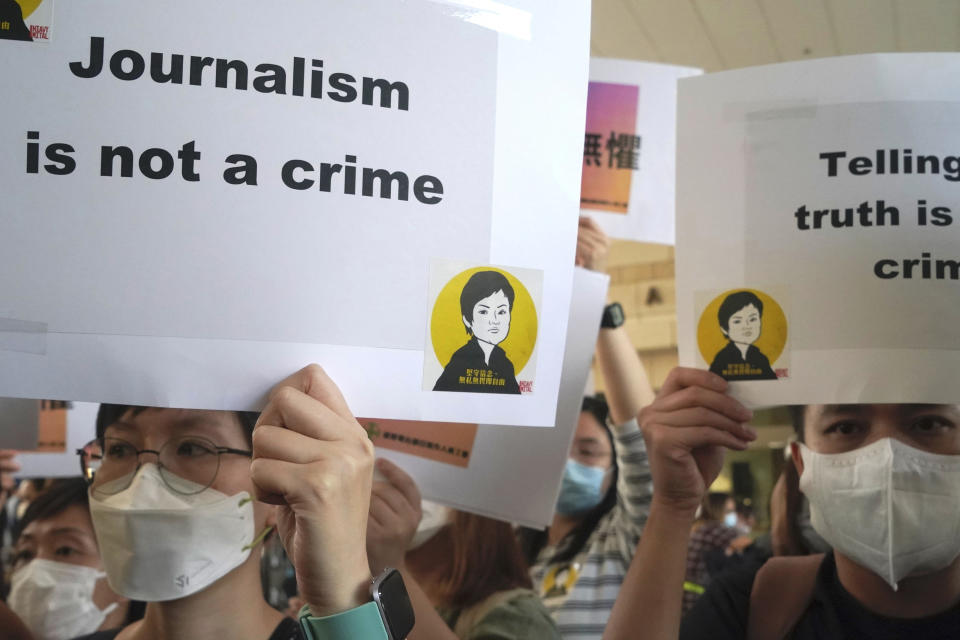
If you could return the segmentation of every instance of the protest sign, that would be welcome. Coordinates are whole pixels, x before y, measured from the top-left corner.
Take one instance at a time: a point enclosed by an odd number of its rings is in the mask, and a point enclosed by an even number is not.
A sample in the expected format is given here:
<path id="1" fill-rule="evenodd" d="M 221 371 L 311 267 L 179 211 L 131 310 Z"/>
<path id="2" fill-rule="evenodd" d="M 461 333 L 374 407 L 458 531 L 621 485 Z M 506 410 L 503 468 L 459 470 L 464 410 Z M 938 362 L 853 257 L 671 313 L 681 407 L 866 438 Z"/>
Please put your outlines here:
<path id="1" fill-rule="evenodd" d="M 960 113 L 960 56 L 953 54 L 893 54 L 818 60 L 727 72 L 679 82 L 677 297 L 681 364 L 708 367 L 732 381 L 734 394 L 752 405 L 808 403 L 948 403 L 960 401 L 960 221 L 957 183 L 960 179 L 960 157 L 953 132 Z"/>
<path id="2" fill-rule="evenodd" d="M 62 436 L 65 441 L 55 442 L 55 437 L 44 443 L 42 437 L 40 445 L 36 450 L 20 453 L 16 458 L 22 469 L 15 476 L 19 478 L 55 477 L 72 477 L 81 475 L 80 461 L 76 452 L 95 437 L 95 427 L 98 405 L 94 403 L 70 403 L 66 409 L 62 403 L 54 403 L 44 402 L 41 414 L 48 413 L 47 417 L 42 419 L 49 421 L 50 434 Z"/>
<path id="3" fill-rule="evenodd" d="M 309 362 L 319 362 L 340 385 L 356 413 L 394 419 L 546 425 L 554 420 L 569 302 L 576 228 L 578 162 L 586 85 L 589 4 L 581 0 L 558 7 L 543 0 L 494 3 L 368 0 L 335 4 L 293 0 L 269 8 L 252 0 L 133 2 L 57 2 L 54 27 L 43 43 L 1 39 L 5 99 L 0 106 L 0 216 L 0 394 L 17 397 L 46 397 L 211 409 L 256 409 L 272 385 Z M 426 342 L 431 318 L 430 275 L 441 261 L 518 274 L 530 292 L 536 343 L 526 346 L 527 370 L 513 373 L 527 384 L 518 395 L 436 391 L 423 362 L 437 354 Z M 463 323 L 456 338 L 466 343 L 469 328 Z"/>
<path id="4" fill-rule="evenodd" d="M 597 221 L 610 236 L 623 239 L 666 244 L 674 243 L 674 203 L 677 82 L 679 78 L 700 74 L 700 69 L 615 59 L 591 58 L 581 192 L 581 208 Z"/>
<path id="5" fill-rule="evenodd" d="M 607 275 L 577 269 L 574 275 L 573 302 L 570 310 L 560 395 L 553 429 L 521 429 L 490 425 L 401 423 L 371 419 L 360 419 L 377 447 L 377 455 L 393 460 L 415 479 L 424 497 L 466 511 L 538 528 L 548 526 L 552 519 L 564 467 L 579 414 L 598 332 L 609 280 Z"/>

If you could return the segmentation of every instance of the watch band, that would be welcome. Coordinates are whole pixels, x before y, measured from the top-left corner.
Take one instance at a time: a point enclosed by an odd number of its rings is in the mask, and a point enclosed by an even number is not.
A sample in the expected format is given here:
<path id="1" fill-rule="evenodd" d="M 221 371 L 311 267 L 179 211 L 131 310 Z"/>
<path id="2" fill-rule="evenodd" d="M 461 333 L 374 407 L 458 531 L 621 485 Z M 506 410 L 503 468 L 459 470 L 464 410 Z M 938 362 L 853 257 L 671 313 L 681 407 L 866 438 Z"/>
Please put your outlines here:
<path id="1" fill-rule="evenodd" d="M 306 640 L 351 640 L 361 638 L 365 640 L 390 640 L 379 609 L 376 603 L 371 601 L 363 605 L 334 615 L 322 617 L 315 617 L 310 614 L 309 606 L 305 605 L 300 611 L 299 620 Z"/>

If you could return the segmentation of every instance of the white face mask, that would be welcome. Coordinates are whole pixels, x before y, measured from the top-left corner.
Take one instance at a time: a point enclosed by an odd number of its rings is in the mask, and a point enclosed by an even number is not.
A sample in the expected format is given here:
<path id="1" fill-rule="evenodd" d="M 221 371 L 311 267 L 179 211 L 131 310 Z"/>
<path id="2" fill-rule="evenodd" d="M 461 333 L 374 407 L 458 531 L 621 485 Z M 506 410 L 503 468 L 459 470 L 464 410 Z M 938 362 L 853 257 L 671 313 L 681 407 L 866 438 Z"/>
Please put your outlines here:
<path id="1" fill-rule="evenodd" d="M 113 495 L 104 496 L 90 490 L 91 514 L 109 583 L 116 592 L 131 599 L 154 602 L 178 599 L 199 592 L 218 580 L 245 561 L 251 552 L 247 546 L 254 539 L 254 513 L 249 494 L 245 492 L 229 496 L 210 488 L 188 495 L 177 494 L 166 486 L 155 464 L 149 463 L 141 467 L 128 488 Z M 184 479 L 176 479 L 185 491 L 197 491 L 202 487 Z"/>
<path id="2" fill-rule="evenodd" d="M 407 548 L 408 551 L 419 547 L 431 539 L 445 526 L 449 523 L 450 509 L 443 505 L 427 500 L 422 500 L 421 509 L 422 513 L 422 517 L 419 523 L 415 534 Z"/>
<path id="3" fill-rule="evenodd" d="M 840 454 L 819 454 L 800 444 L 804 467 L 800 480 L 800 488 L 809 500 L 812 526 L 836 551 L 880 576 L 895 590 L 899 581 L 906 577 L 934 572 L 945 568 L 960 555 L 960 456 L 932 454 L 909 446 L 895 439 L 885 438 L 863 448 Z"/>
<path id="4" fill-rule="evenodd" d="M 13 574 L 11 591 L 8 600 L 9 607 L 17 614 L 38 640 L 68 640 L 97 631 L 109 613 L 116 609 L 118 603 L 113 603 L 101 611 L 93 602 L 93 594 L 97 581 L 107 574 L 92 568 L 41 559 L 34 559 Z"/>

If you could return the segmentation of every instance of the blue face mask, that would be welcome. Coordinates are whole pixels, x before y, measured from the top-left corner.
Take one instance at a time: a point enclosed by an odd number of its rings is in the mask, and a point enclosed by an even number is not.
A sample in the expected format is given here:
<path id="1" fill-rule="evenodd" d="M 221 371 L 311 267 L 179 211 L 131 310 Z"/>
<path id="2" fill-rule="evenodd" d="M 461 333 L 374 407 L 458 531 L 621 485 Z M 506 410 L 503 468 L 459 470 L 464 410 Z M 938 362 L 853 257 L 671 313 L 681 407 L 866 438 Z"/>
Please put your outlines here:
<path id="1" fill-rule="evenodd" d="M 736 512 L 730 512 L 725 515 L 724 519 L 724 523 L 726 527 L 731 528 L 737 526 L 738 520 Z"/>
<path id="2" fill-rule="evenodd" d="M 607 470 L 603 468 L 585 465 L 568 458 L 562 480 L 561 489 L 556 508 L 558 512 L 564 515 L 575 515 L 584 513 L 599 505 L 603 498 L 603 483 Z"/>

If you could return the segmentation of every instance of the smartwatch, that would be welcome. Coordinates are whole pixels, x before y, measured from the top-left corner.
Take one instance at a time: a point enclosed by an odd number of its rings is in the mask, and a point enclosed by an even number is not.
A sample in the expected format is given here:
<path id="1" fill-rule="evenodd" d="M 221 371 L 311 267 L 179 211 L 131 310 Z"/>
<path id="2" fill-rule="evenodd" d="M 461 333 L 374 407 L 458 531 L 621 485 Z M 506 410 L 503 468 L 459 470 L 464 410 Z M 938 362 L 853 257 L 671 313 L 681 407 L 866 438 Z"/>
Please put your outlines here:
<path id="1" fill-rule="evenodd" d="M 624 324 L 625 320 L 625 315 L 622 306 L 618 303 L 614 302 L 606 306 L 603 312 L 601 323 L 601 328 L 609 328 L 611 329 L 618 328 Z"/>
<path id="2" fill-rule="evenodd" d="M 305 605 L 300 611 L 299 620 L 306 640 L 341 640 L 359 638 L 366 640 L 403 640 L 411 631 L 415 623 L 414 613 L 400 572 L 395 569 L 388 568 L 372 581 L 371 593 L 373 601 L 360 606 L 331 616 L 315 617 L 310 614 L 309 606 Z"/>

